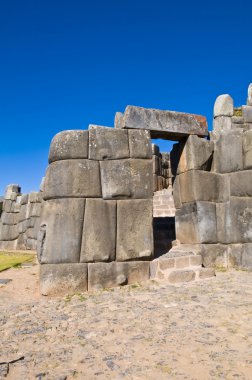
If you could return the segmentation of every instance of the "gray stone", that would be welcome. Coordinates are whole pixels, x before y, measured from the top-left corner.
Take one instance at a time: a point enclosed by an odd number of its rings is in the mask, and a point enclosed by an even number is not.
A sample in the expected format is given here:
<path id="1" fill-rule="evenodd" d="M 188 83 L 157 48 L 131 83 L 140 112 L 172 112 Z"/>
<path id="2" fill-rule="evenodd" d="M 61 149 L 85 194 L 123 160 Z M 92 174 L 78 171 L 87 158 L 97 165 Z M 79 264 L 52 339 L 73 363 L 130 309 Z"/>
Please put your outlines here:
<path id="1" fill-rule="evenodd" d="M 158 156 L 154 155 L 152 157 L 153 173 L 157 175 L 159 174 L 160 170 L 160 160 Z"/>
<path id="2" fill-rule="evenodd" d="M 175 270 L 171 272 L 168 277 L 168 281 L 171 283 L 175 283 L 186 282 L 194 281 L 195 279 L 196 274 L 195 273 L 193 270 Z"/>
<path id="3" fill-rule="evenodd" d="M 123 115 L 124 117 L 123 113 L 119 112 L 116 112 L 114 120 L 114 127 L 117 128 L 122 128 L 123 124 Z"/>
<path id="4" fill-rule="evenodd" d="M 42 201 L 42 196 L 41 192 L 31 192 L 29 195 L 29 202 L 32 203 L 41 203 Z"/>
<path id="5" fill-rule="evenodd" d="M 245 123 L 252 123 L 252 106 L 242 106 L 242 115 L 244 119 Z"/>
<path id="6" fill-rule="evenodd" d="M 242 268 L 246 269 L 251 271 L 252 269 L 252 244 L 244 244 L 244 247 L 242 257 Z"/>
<path id="7" fill-rule="evenodd" d="M 40 230 L 38 236 L 38 258 L 41 263 L 70 263 L 79 262 L 80 256 L 82 231 L 83 229 L 84 209 L 85 199 L 74 199 L 66 198 L 46 201 L 43 206 L 40 222 Z"/>
<path id="8" fill-rule="evenodd" d="M 159 147 L 158 145 L 154 144 L 152 144 L 152 153 L 153 155 L 157 155 L 158 156 L 160 152 Z"/>
<path id="9" fill-rule="evenodd" d="M 18 226 L 16 225 L 5 225 L 1 223 L 0 228 L 0 240 L 6 241 L 10 241 L 15 240 L 17 239 L 19 234 L 18 233 Z"/>
<path id="10" fill-rule="evenodd" d="M 174 204 L 176 209 L 180 209 L 182 206 L 181 198 L 180 193 L 179 176 L 177 176 L 174 178 L 173 187 L 173 194 Z"/>
<path id="11" fill-rule="evenodd" d="M 197 170 L 192 170 L 187 172 L 183 173 L 178 176 L 181 202 L 186 203 L 196 201 L 223 202 L 228 202 L 230 194 L 229 185 L 229 176 L 224 176 L 219 174 Z"/>
<path id="12" fill-rule="evenodd" d="M 29 200 L 29 194 L 22 194 L 20 204 L 23 205 L 27 204 Z"/>
<path id="13" fill-rule="evenodd" d="M 86 199 L 85 213 L 80 261 L 83 262 L 111 261 L 115 260 L 116 240 L 116 201 L 106 201 L 102 199 Z"/>
<path id="14" fill-rule="evenodd" d="M 43 193 L 44 189 L 45 177 L 42 177 L 42 179 L 40 185 L 40 189 L 39 187 L 41 193 L 42 191 Z"/>
<path id="15" fill-rule="evenodd" d="M 228 116 L 219 116 L 215 118 L 214 117 L 213 124 L 213 129 L 214 133 L 215 133 L 219 134 L 224 132 L 229 131 L 232 129 L 232 118 Z"/>
<path id="16" fill-rule="evenodd" d="M 9 250 L 16 250 L 17 248 L 17 239 L 16 239 L 12 241 L 0 241 L 0 249 Z M 0 234 L 1 236 L 1 232 L 0 230 Z"/>
<path id="17" fill-rule="evenodd" d="M 181 209 L 176 210 L 175 222 L 176 232 L 176 238 L 183 244 L 211 243 L 217 243 L 217 231 L 216 212 L 216 208 L 215 203 L 209 202 L 196 202 L 194 203 L 183 204 Z"/>
<path id="18" fill-rule="evenodd" d="M 81 198 L 90 197 L 101 197 L 101 191 L 99 167 L 99 163 L 91 160 L 79 159 L 73 160 L 63 160 L 54 162 L 50 164 L 46 172 L 45 185 L 43 196 L 45 200 L 54 198 L 67 197 L 83 197 Z"/>
<path id="19" fill-rule="evenodd" d="M 248 93 L 247 104 L 248 106 L 252 106 L 252 84 L 251 82 L 248 88 Z"/>
<path id="20" fill-rule="evenodd" d="M 243 135 L 243 144 L 244 162 L 244 169 L 252 169 L 252 130 L 247 130 Z"/>
<path id="21" fill-rule="evenodd" d="M 101 161 L 100 164 L 101 171 L 102 193 L 103 199 L 123 199 L 132 198 L 139 199 L 152 198 L 153 192 L 152 160 L 144 159 L 124 159 L 120 160 L 115 160 Z"/>
<path id="22" fill-rule="evenodd" d="M 28 204 L 21 205 L 20 213 L 18 214 L 19 216 L 19 221 L 21 222 L 29 218 L 30 214 L 31 205 L 30 203 Z"/>
<path id="23" fill-rule="evenodd" d="M 252 170 L 247 170 L 243 171 L 237 172 L 230 174 L 230 188 L 231 196 L 246 197 L 252 197 Z"/>
<path id="24" fill-rule="evenodd" d="M 252 198 L 234 197 L 230 197 L 230 203 L 223 205 L 221 211 L 217 212 L 217 215 L 221 215 L 221 217 L 218 216 L 218 229 L 220 232 L 218 238 L 221 243 L 229 244 L 232 243 L 248 243 L 252 242 Z M 218 210 L 219 205 L 217 204 L 216 206 Z"/>
<path id="25" fill-rule="evenodd" d="M 27 238 L 26 247 L 26 249 L 30 250 L 34 250 L 34 252 L 37 248 L 37 240 L 33 238 Z"/>
<path id="26" fill-rule="evenodd" d="M 129 158 L 130 155 L 129 152 L 128 131 L 120 129 L 115 129 L 106 127 L 90 125 L 89 128 L 89 159 L 94 160 L 109 160 L 114 159 Z"/>
<path id="27" fill-rule="evenodd" d="M 243 117 L 241 116 L 232 116 L 231 121 L 232 119 L 232 124 L 244 124 L 245 122 Z"/>
<path id="28" fill-rule="evenodd" d="M 159 191 L 158 190 L 158 176 L 155 174 L 153 174 L 153 192 Z"/>
<path id="29" fill-rule="evenodd" d="M 233 116 L 234 108 L 233 100 L 230 95 L 226 94 L 224 94 L 219 96 L 218 96 L 215 102 L 214 107 L 214 117 L 221 116 Z"/>
<path id="30" fill-rule="evenodd" d="M 11 184 L 7 186 L 6 189 L 4 198 L 7 200 L 7 199 L 11 199 L 12 193 L 16 193 L 16 194 L 20 193 L 20 186 L 16 184 Z"/>
<path id="31" fill-rule="evenodd" d="M 49 154 L 49 163 L 59 160 L 71 159 L 75 159 L 80 158 L 78 159 L 88 158 L 88 131 L 80 130 L 67 130 L 59 133 L 55 135 L 51 142 Z"/>
<path id="32" fill-rule="evenodd" d="M 220 244 L 203 244 L 201 247 L 201 253 L 204 267 L 214 267 L 227 268 L 228 264 L 228 246 Z"/>
<path id="33" fill-rule="evenodd" d="M 20 221 L 18 224 L 18 230 L 19 234 L 22 234 L 26 232 L 26 231 L 29 227 L 29 224 L 30 222 L 27 218 L 26 220 Z"/>
<path id="34" fill-rule="evenodd" d="M 83 292 L 87 291 L 87 279 L 88 275 L 87 270 L 87 264 L 79 263 L 74 264 L 44 264 L 40 266 L 40 291 L 42 295 L 51 296 L 67 295 L 71 295 L 79 292 Z"/>
<path id="35" fill-rule="evenodd" d="M 152 158 L 152 149 L 151 145 L 150 132 L 147 130 L 129 130 L 128 133 L 129 141 L 130 157 L 133 158 Z"/>
<path id="36" fill-rule="evenodd" d="M 153 252 L 153 247 L 152 210 L 152 199 L 148 200 L 131 200 L 129 201 L 125 200 L 117 202 L 117 234 L 116 257 L 116 261 L 124 261 L 138 259 L 151 259 Z"/>
<path id="37" fill-rule="evenodd" d="M 15 201 L 14 203 L 13 201 L 8 199 L 9 200 L 4 200 L 3 203 L 3 210 L 6 212 L 12 212 L 12 210 L 14 210 Z"/>
<path id="38" fill-rule="evenodd" d="M 243 169 L 243 158 L 242 135 L 242 130 L 237 129 L 237 130 L 230 131 L 222 133 L 219 137 L 215 142 L 215 146 L 213 164 L 213 170 L 218 173 L 226 173 L 238 171 Z"/>
<path id="39" fill-rule="evenodd" d="M 213 142 L 204 139 L 194 135 L 188 137 L 186 142 L 181 153 L 177 170 L 177 174 L 179 174 L 191 170 L 195 169 L 202 170 L 206 170 L 210 171 L 212 162 L 212 158 L 214 146 Z"/>
<path id="40" fill-rule="evenodd" d="M 18 223 L 18 214 L 16 213 L 6 213 L 4 210 L 1 215 L 1 220 L 3 225 L 14 225 Z"/>
<path id="41" fill-rule="evenodd" d="M 149 279 L 149 262 L 143 261 L 137 261 L 133 262 L 126 262 L 98 263 L 88 264 L 88 290 L 91 290 L 109 288 L 129 284 L 145 281 Z"/>
<path id="42" fill-rule="evenodd" d="M 230 244 L 228 247 L 228 265 L 229 267 L 240 268 L 242 267 L 242 257 L 244 245 L 242 244 Z"/>
<path id="43" fill-rule="evenodd" d="M 192 115 L 178 112 L 153 109 L 148 109 L 140 107 L 131 106 L 127 106 L 123 118 L 123 128 L 136 129 L 143 129 L 150 130 L 151 136 L 153 138 L 160 138 L 177 140 L 185 137 L 191 134 L 202 136 L 208 136 L 207 124 L 204 125 L 197 121 L 195 115 Z"/>
<path id="44" fill-rule="evenodd" d="M 199 279 L 203 279 L 210 278 L 216 276 L 215 271 L 213 268 L 200 268 L 199 272 L 198 276 L 199 274 Z"/>

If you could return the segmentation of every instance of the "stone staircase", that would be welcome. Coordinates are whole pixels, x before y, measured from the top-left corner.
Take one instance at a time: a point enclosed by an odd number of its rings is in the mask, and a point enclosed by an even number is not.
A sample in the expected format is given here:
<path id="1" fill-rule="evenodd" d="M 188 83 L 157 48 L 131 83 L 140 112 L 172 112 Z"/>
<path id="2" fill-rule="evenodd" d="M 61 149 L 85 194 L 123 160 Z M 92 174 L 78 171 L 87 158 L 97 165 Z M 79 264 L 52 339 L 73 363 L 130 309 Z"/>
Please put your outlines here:
<path id="1" fill-rule="evenodd" d="M 163 280 L 171 284 L 175 284 L 195 281 L 204 279 L 209 278 L 215 276 L 215 272 L 213 268 L 206 268 L 202 267 L 202 257 L 198 252 L 193 249 L 190 249 L 190 246 L 177 246 L 172 248 L 169 252 L 153 260 L 150 264 L 150 276 L 152 279 Z"/>

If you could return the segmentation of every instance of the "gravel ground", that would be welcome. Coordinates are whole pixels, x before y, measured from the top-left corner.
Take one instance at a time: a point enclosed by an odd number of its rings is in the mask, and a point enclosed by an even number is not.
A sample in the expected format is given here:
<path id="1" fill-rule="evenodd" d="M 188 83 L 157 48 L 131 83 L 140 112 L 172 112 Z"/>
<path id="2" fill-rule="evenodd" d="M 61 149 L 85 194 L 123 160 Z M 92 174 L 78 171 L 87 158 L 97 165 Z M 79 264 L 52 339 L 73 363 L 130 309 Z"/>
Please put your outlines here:
<path id="1" fill-rule="evenodd" d="M 217 273 L 217 277 L 195 283 L 177 286 L 172 286 L 149 281 L 140 286 L 135 285 L 89 294 L 83 294 L 62 298 L 54 298 L 40 297 L 38 290 L 38 265 L 31 267 L 10 270 L 0 273 L 0 279 L 13 279 L 8 283 L 0 286 L 0 379 L 24 380 L 29 379 L 69 380 L 74 379 L 135 379 L 159 379 L 213 380 L 218 379 L 252 379 L 252 272 L 232 271 L 224 273 Z"/>

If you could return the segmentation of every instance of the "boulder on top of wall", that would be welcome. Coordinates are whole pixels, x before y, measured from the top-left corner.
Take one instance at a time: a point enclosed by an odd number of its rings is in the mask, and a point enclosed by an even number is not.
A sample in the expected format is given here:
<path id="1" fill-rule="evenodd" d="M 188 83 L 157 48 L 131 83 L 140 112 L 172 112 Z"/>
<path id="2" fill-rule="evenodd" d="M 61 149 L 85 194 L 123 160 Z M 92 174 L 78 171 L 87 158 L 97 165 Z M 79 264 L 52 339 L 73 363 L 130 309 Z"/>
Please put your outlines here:
<path id="1" fill-rule="evenodd" d="M 83 262 L 111 261 L 115 260 L 116 250 L 116 201 L 99 199 L 86 199 L 85 212 L 82 240 L 80 261 Z"/>
<path id="2" fill-rule="evenodd" d="M 151 136 L 153 138 L 160 138 L 177 140 L 189 135 L 192 134 L 198 135 L 203 137 L 208 135 L 208 131 L 206 118 L 202 116 L 172 111 L 168 111 L 153 109 L 148 109 L 141 107 L 131 106 L 127 106 L 125 110 L 121 125 L 122 128 L 135 129 L 143 129 L 150 130 Z"/>
<path id="3" fill-rule="evenodd" d="M 234 109 L 234 105 L 233 100 L 231 96 L 227 94 L 223 94 L 223 95 L 218 96 L 215 102 L 214 107 L 214 117 L 221 116 L 233 116 Z"/>
<path id="4" fill-rule="evenodd" d="M 49 154 L 49 163 L 59 160 L 71 159 L 82 158 L 88 158 L 88 131 L 80 130 L 67 130 L 57 133 L 53 138 L 51 142 Z"/>
<path id="5" fill-rule="evenodd" d="M 135 261 L 133 262 L 120 262 L 102 263 L 98 263 L 88 264 L 88 290 L 95 290 L 114 287 L 129 284 L 145 281 L 149 279 L 149 262 L 143 261 Z"/>
<path id="6" fill-rule="evenodd" d="M 153 210 L 152 199 L 143 199 L 141 200 L 123 200 L 117 201 L 117 233 L 116 256 L 116 261 L 122 261 L 151 259 L 153 255 L 153 241 L 152 220 Z"/>
<path id="7" fill-rule="evenodd" d="M 217 173 L 226 173 L 238 171 L 243 169 L 243 140 L 242 142 L 243 132 L 239 129 L 233 130 L 224 132 L 218 136 L 215 141 L 215 146 L 213 160 L 213 170 Z"/>
<path id="8" fill-rule="evenodd" d="M 182 205 L 181 209 L 176 210 L 175 224 L 176 228 L 176 238 L 183 244 L 211 243 L 217 243 L 217 232 L 216 211 L 216 207 L 215 203 L 211 202 L 201 202 L 195 202 L 184 204 Z"/>
<path id="9" fill-rule="evenodd" d="M 214 143 L 194 135 L 190 135 L 187 139 L 182 149 L 177 169 L 177 174 L 179 174 L 193 169 L 204 170 L 210 171 L 211 170 L 213 150 L 214 148 Z"/>
<path id="10" fill-rule="evenodd" d="M 114 127 L 117 128 L 122 128 L 123 116 L 124 116 L 123 113 L 119 112 L 116 112 L 114 120 Z"/>
<path id="11" fill-rule="evenodd" d="M 20 189 L 21 189 L 19 185 L 15 184 L 11 184 L 6 187 L 4 199 L 9 200 L 11 199 L 11 200 L 15 200 L 16 199 L 12 199 L 12 198 L 13 194 L 14 193 L 18 194 L 20 193 Z"/>
<path id="12" fill-rule="evenodd" d="M 238 197 L 234 197 L 230 197 L 230 202 L 221 205 L 216 203 L 217 222 L 218 236 L 218 241 L 225 244 L 236 243 L 252 243 L 252 198 Z"/>
<path id="13" fill-rule="evenodd" d="M 65 197 L 78 197 L 82 198 L 91 197 L 101 197 L 100 173 L 99 170 L 99 162 L 85 159 L 76 159 L 72 160 L 66 160 L 56 161 L 50 164 L 47 170 L 43 195 L 44 200 L 49 199 Z"/>
<path id="14" fill-rule="evenodd" d="M 93 125 L 89 125 L 89 160 L 109 160 L 114 159 L 129 158 L 130 154 L 129 154 L 128 131 L 120 129 L 116 129 L 112 128 Z"/>
<path id="15" fill-rule="evenodd" d="M 83 227 L 85 200 L 83 199 L 76 199 L 66 198 L 64 199 L 57 199 L 49 200 L 44 203 L 40 219 L 40 229 L 38 235 L 38 259 L 40 263 L 70 263 L 79 262 L 80 256 L 82 231 Z"/>
<path id="16" fill-rule="evenodd" d="M 150 132 L 147 130 L 128 130 L 129 143 L 130 155 L 131 158 L 152 158 L 152 148 L 150 136 Z"/>
<path id="17" fill-rule="evenodd" d="M 252 169 L 252 130 L 248 130 L 250 131 L 246 131 L 243 135 L 243 145 L 244 163 L 244 169 Z"/>
<path id="18" fill-rule="evenodd" d="M 102 191 L 103 199 L 120 199 L 137 198 L 139 199 L 152 198 L 153 194 L 153 184 L 152 161 L 151 159 L 124 159 L 120 160 L 109 160 L 100 162 L 101 175 Z"/>
<path id="19" fill-rule="evenodd" d="M 248 88 L 248 93 L 247 104 L 248 106 L 252 106 L 252 84 L 251 82 Z"/>
<path id="20" fill-rule="evenodd" d="M 227 202 L 230 196 L 229 181 L 229 177 L 214 173 L 198 170 L 192 170 L 178 175 L 181 202 L 185 203 L 197 201 L 222 202 Z"/>

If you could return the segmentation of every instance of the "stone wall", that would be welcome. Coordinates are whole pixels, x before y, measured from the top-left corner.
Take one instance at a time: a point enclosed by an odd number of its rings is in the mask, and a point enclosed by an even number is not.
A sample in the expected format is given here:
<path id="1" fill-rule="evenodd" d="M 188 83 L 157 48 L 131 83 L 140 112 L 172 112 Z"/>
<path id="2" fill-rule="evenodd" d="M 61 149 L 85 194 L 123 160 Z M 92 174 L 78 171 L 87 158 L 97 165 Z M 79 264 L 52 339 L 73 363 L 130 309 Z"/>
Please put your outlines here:
<path id="1" fill-rule="evenodd" d="M 55 136 L 50 146 L 49 163 L 45 178 L 43 195 L 44 203 L 41 217 L 38 248 L 38 257 L 41 264 L 41 294 L 67 293 L 110 287 L 149 279 L 149 262 L 153 257 L 152 208 L 153 184 L 151 139 L 149 132 L 144 130 L 123 130 L 90 125 L 89 130 L 63 131 Z"/>
<path id="2" fill-rule="evenodd" d="M 0 221 L 0 249 L 21 249 L 36 250 L 37 246 L 37 236 L 39 229 L 42 197 L 41 192 L 33 192 L 29 194 L 21 194 L 21 189 L 19 185 L 9 185 L 6 189 L 3 204 L 3 209 Z"/>

